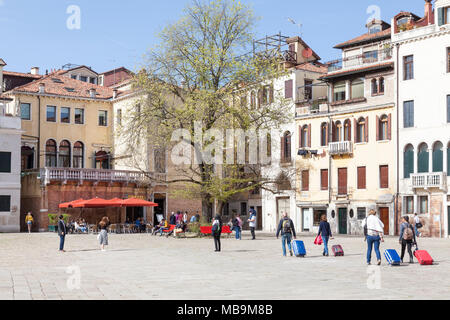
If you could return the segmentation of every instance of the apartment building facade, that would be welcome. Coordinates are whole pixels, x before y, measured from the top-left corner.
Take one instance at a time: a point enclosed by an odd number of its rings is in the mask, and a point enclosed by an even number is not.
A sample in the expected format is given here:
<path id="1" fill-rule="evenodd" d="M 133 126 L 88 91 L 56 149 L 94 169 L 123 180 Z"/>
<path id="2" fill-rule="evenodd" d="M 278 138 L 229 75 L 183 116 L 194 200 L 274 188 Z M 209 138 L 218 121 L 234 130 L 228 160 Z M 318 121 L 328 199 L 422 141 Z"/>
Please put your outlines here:
<path id="1" fill-rule="evenodd" d="M 376 209 L 385 225 L 385 234 L 395 234 L 396 136 L 395 128 L 396 118 L 394 92 L 394 63 L 390 41 L 391 35 L 390 25 L 383 21 L 373 20 L 366 26 L 369 32 L 334 47 L 342 50 L 342 58 L 330 63 L 327 75 L 319 78 L 328 84 L 328 102 L 324 103 L 319 102 L 314 106 L 301 104 L 297 106 L 296 120 L 298 148 L 296 159 L 298 167 L 296 205 L 300 211 L 300 225 L 301 231 L 317 232 L 321 215 L 326 214 L 335 234 L 362 234 L 361 224 L 370 209 Z"/>
<path id="2" fill-rule="evenodd" d="M 411 215 L 418 213 L 424 225 L 421 231 L 424 236 L 445 237 L 450 236 L 450 194 L 448 189 L 450 169 L 450 0 L 435 0 L 433 9 L 433 1 L 425 1 L 425 12 L 422 18 L 410 12 L 401 12 L 392 19 L 392 41 L 394 48 L 394 55 L 397 63 L 399 120 L 399 174 L 400 196 L 399 209 L 402 215 Z"/>

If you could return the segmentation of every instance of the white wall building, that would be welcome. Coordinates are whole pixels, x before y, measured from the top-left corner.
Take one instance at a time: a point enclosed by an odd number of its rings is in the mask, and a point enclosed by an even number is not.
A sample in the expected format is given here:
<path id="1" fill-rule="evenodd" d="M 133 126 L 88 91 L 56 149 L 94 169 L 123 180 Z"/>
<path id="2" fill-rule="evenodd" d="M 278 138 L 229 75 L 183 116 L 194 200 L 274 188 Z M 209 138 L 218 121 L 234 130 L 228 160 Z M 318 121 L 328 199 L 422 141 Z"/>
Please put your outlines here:
<path id="1" fill-rule="evenodd" d="M 418 213 L 424 223 L 423 236 L 450 236 L 450 194 L 448 189 L 450 169 L 450 7 L 450 0 L 436 0 L 434 11 L 431 0 L 426 0 L 425 5 L 425 14 L 422 19 L 409 12 L 400 12 L 392 21 L 392 41 L 395 48 L 394 55 L 397 67 L 397 89 L 399 117 L 399 186 L 401 206 L 401 215 Z"/>

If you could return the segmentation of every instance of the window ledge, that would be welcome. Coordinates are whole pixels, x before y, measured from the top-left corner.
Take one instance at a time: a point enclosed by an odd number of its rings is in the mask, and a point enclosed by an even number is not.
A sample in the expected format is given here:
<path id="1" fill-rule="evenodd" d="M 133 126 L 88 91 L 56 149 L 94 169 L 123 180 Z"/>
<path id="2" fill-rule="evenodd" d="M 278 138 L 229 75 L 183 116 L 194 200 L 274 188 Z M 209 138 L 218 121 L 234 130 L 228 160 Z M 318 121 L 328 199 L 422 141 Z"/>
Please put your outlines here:
<path id="1" fill-rule="evenodd" d="M 366 145 L 370 143 L 367 142 L 355 142 L 354 145 Z"/>
<path id="2" fill-rule="evenodd" d="M 371 96 L 373 97 L 384 96 L 385 95 L 384 91 L 383 93 L 372 94 Z"/>
<path id="3" fill-rule="evenodd" d="M 388 143 L 392 141 L 393 140 L 379 140 L 376 142 L 381 143 Z"/>

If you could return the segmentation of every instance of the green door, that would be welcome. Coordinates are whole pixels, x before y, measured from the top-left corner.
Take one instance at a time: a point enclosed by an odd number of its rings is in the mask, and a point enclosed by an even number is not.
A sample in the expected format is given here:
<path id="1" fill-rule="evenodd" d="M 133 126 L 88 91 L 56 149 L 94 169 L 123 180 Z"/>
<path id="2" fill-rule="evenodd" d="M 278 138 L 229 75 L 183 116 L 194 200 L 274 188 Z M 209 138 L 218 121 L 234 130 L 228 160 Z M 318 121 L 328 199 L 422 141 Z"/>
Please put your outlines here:
<path id="1" fill-rule="evenodd" d="M 339 211 L 339 230 L 339 234 L 347 234 L 347 209 L 345 208 L 339 208 L 338 213 Z"/>

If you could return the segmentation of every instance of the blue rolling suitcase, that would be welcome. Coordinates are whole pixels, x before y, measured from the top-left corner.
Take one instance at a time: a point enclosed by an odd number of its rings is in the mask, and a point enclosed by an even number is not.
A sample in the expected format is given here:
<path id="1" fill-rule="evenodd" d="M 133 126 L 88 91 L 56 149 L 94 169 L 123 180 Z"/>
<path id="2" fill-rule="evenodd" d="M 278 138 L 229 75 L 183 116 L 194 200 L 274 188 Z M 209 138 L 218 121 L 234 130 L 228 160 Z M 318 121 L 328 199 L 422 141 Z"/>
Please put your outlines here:
<path id="1" fill-rule="evenodd" d="M 305 246 L 303 241 L 297 240 L 293 240 L 292 243 L 292 248 L 295 256 L 298 257 L 303 257 L 306 255 L 306 251 Z"/>
<path id="2" fill-rule="evenodd" d="M 399 266 L 401 262 L 401 260 L 396 250 L 392 249 L 389 249 L 385 250 L 384 254 L 387 261 L 391 266 Z"/>

